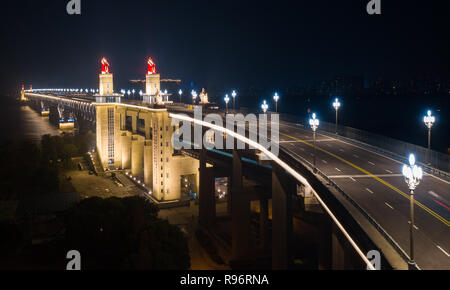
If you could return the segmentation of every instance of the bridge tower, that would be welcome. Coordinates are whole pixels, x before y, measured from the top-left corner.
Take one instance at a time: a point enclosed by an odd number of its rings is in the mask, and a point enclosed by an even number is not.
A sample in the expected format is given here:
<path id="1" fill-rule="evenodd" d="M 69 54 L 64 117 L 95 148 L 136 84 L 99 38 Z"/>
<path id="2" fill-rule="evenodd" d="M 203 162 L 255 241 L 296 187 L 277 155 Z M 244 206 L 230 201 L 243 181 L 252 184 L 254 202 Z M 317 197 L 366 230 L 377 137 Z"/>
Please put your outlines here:
<path id="1" fill-rule="evenodd" d="M 162 99 L 158 100 L 159 97 L 161 97 L 160 92 L 160 74 L 158 74 L 156 69 L 156 65 L 153 60 L 149 57 L 147 63 L 147 68 L 148 66 L 146 77 L 146 83 L 145 92 L 143 95 L 143 101 L 144 103 L 153 104 L 157 103 L 162 104 Z"/>
<path id="2" fill-rule="evenodd" d="M 21 94 L 20 101 L 26 101 L 24 86 L 22 83 L 21 90 Z"/>
<path id="3" fill-rule="evenodd" d="M 114 93 L 113 82 L 113 75 L 110 71 L 108 62 L 106 58 L 102 58 L 101 63 L 101 72 L 99 76 L 99 93 L 95 95 L 96 99 L 96 115 L 97 149 L 104 168 L 120 168 L 120 163 L 121 155 L 115 148 L 117 144 L 120 144 L 120 135 L 117 131 L 120 126 L 117 110 L 115 104 L 120 103 L 122 95 L 120 94 Z"/>

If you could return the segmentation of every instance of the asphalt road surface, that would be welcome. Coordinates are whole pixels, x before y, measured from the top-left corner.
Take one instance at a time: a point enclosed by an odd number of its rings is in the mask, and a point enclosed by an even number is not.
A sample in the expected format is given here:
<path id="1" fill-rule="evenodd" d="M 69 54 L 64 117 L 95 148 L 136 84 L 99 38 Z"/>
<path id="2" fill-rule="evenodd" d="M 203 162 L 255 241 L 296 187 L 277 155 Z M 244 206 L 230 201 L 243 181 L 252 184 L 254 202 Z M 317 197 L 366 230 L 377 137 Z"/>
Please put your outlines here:
<path id="1" fill-rule="evenodd" d="M 334 138 L 316 133 L 316 167 L 330 178 L 384 228 L 409 256 L 409 232 L 410 210 L 409 191 L 401 172 L 403 163 Z M 421 269 L 450 269 L 450 182 L 426 173 L 421 182 L 415 190 L 415 220 L 414 225 L 415 261 Z M 280 146 L 288 151 L 292 157 L 300 160 L 300 156 L 313 164 L 313 135 L 312 130 L 301 125 L 281 122 L 280 127 Z"/>

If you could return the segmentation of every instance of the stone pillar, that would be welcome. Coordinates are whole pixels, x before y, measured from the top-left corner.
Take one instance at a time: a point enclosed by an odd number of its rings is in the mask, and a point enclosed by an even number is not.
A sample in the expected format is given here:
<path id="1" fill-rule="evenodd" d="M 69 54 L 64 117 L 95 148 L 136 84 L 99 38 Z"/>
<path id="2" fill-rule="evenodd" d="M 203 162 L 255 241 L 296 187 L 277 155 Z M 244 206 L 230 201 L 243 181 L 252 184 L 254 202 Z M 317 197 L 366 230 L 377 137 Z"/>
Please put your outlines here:
<path id="1" fill-rule="evenodd" d="M 143 167 L 144 151 L 144 143 L 141 136 L 134 135 L 132 136 L 131 147 L 131 174 L 134 176 L 142 176 L 143 174 Z"/>
<path id="2" fill-rule="evenodd" d="M 212 226 L 214 224 L 216 215 L 215 204 L 215 190 L 214 167 L 206 167 L 206 150 L 202 149 L 200 154 L 199 179 L 199 221 L 203 226 L 208 227 Z"/>
<path id="3" fill-rule="evenodd" d="M 260 234 L 261 248 L 265 249 L 266 248 L 267 248 L 269 243 L 268 238 L 269 237 L 268 232 L 268 223 L 269 225 L 268 218 L 268 199 L 261 195 L 260 200 Z"/>
<path id="4" fill-rule="evenodd" d="M 272 244 L 272 269 L 287 269 L 291 263 L 292 224 L 292 196 L 295 192 L 295 186 L 278 165 L 272 162 Z"/>
<path id="5" fill-rule="evenodd" d="M 318 256 L 319 264 L 319 270 L 329 270 L 331 269 L 332 241 L 331 237 L 332 235 L 331 231 L 332 231 L 331 223 L 332 223 L 331 219 L 325 215 L 321 215 L 319 223 L 320 224 L 319 231 L 319 258 Z"/>
<path id="6" fill-rule="evenodd" d="M 152 182 L 153 176 L 153 162 L 152 157 L 153 159 L 152 148 L 152 144 L 151 140 L 145 140 L 144 143 L 144 182 L 148 187 L 148 185 L 153 186 Z"/>
<path id="7" fill-rule="evenodd" d="M 338 227 L 333 223 L 331 226 L 331 260 L 332 258 L 331 264 L 332 270 L 345 270 L 354 269 L 354 266 L 352 264 L 352 255 L 354 254 L 354 250 L 350 249 L 347 241 Z"/>
<path id="8" fill-rule="evenodd" d="M 132 122 L 132 132 L 134 135 L 137 131 L 137 123 L 138 113 L 137 111 L 133 111 L 127 110 L 126 112 L 126 116 L 131 116 Z"/>
<path id="9" fill-rule="evenodd" d="M 237 151 L 233 149 L 233 163 L 231 183 L 232 199 L 232 255 L 234 260 L 242 260 L 248 258 L 250 247 L 250 202 L 249 195 L 243 191 L 243 182 L 242 161 Z"/>
<path id="10" fill-rule="evenodd" d="M 121 137 L 122 139 L 122 143 L 121 141 L 122 147 L 122 167 L 123 169 L 127 169 L 131 168 L 131 136 L 130 136 L 126 134 L 128 133 L 124 132 Z"/>

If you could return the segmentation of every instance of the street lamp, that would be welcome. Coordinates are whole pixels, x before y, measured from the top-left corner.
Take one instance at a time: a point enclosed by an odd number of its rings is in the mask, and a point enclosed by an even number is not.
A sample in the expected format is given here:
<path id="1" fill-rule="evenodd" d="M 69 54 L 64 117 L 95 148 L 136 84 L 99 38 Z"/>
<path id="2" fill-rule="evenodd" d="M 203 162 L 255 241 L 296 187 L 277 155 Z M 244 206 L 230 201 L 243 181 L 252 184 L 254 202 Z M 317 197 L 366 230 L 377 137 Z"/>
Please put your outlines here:
<path id="1" fill-rule="evenodd" d="M 197 97 L 197 94 L 195 90 L 192 90 L 191 92 L 193 104 L 195 104 L 195 101 Z"/>
<path id="2" fill-rule="evenodd" d="M 429 109 L 427 112 L 427 116 L 424 116 L 424 122 L 428 129 L 428 164 L 432 163 L 431 162 L 431 149 L 430 145 L 431 141 L 431 129 L 435 121 L 435 117 L 431 115 L 431 111 Z"/>
<path id="3" fill-rule="evenodd" d="M 180 102 L 181 104 L 181 99 L 182 93 L 183 93 L 181 89 L 179 89 L 178 94 L 179 94 Z"/>
<path id="4" fill-rule="evenodd" d="M 338 110 L 341 105 L 341 104 L 338 99 L 337 97 L 333 103 L 333 106 L 336 112 L 336 120 L 335 131 L 336 135 L 338 133 L 337 129 L 338 121 Z"/>
<path id="5" fill-rule="evenodd" d="M 409 159 L 409 166 L 404 164 L 402 171 L 404 177 L 410 191 L 410 255 L 408 263 L 410 269 L 415 269 L 414 252 L 413 232 L 414 222 L 414 190 L 420 182 L 422 178 L 423 174 L 422 172 L 422 168 L 416 165 L 415 164 L 415 156 L 412 154 L 410 154 Z"/>
<path id="6" fill-rule="evenodd" d="M 274 102 L 275 100 L 276 111 L 277 113 L 277 103 L 279 99 L 279 97 L 277 93 L 275 91 L 274 97 L 273 95 Z"/>
<path id="7" fill-rule="evenodd" d="M 228 103 L 230 99 L 229 100 L 228 94 L 226 94 L 224 100 L 226 104 L 226 113 L 228 113 Z"/>
<path id="8" fill-rule="evenodd" d="M 132 93 L 131 92 L 129 89 L 127 92 L 128 96 Z"/>
<path id="9" fill-rule="evenodd" d="M 264 113 L 266 113 L 268 109 L 268 105 L 264 99 L 262 106 L 261 104 L 261 107 Z"/>
<path id="10" fill-rule="evenodd" d="M 140 96 L 144 95 L 143 94 L 142 90 L 140 90 L 139 93 Z"/>
<path id="11" fill-rule="evenodd" d="M 314 171 L 316 171 L 316 129 L 318 128 L 319 124 L 319 119 L 316 119 L 316 115 L 314 112 L 312 115 L 312 119 L 309 120 L 309 123 L 313 131 L 313 149 L 314 147 L 313 161 Z"/>
<path id="12" fill-rule="evenodd" d="M 235 97 L 237 96 L 237 92 L 236 94 L 235 90 L 233 90 L 231 96 L 232 94 L 233 100 L 233 110 L 235 110 Z"/>

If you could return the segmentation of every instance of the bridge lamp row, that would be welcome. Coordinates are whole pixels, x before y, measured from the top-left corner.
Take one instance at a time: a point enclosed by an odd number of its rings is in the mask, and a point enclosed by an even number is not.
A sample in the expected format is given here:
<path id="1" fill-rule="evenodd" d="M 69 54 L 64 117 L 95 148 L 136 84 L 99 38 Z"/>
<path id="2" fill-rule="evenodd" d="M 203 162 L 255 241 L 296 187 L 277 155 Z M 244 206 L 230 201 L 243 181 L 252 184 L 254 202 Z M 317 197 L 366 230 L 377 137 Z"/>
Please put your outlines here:
<path id="1" fill-rule="evenodd" d="M 266 113 L 269 107 L 267 103 L 266 104 L 266 100 L 264 100 L 262 106 L 261 104 L 261 109 L 262 109 L 264 113 Z"/>
<path id="2" fill-rule="evenodd" d="M 335 101 L 333 102 L 333 106 L 335 110 L 338 110 L 340 108 L 341 104 L 338 99 L 339 98 L 335 98 Z"/>
<path id="3" fill-rule="evenodd" d="M 431 115 L 431 111 L 429 110 L 428 109 L 426 117 L 425 115 L 424 118 L 424 122 L 428 129 L 432 129 L 431 128 L 433 125 L 435 121 L 435 117 Z"/>
<path id="4" fill-rule="evenodd" d="M 319 123 L 319 119 L 316 118 L 316 114 L 314 113 L 313 112 L 312 117 L 309 121 L 309 123 L 313 131 L 316 131 L 317 127 L 318 129 Z"/>

